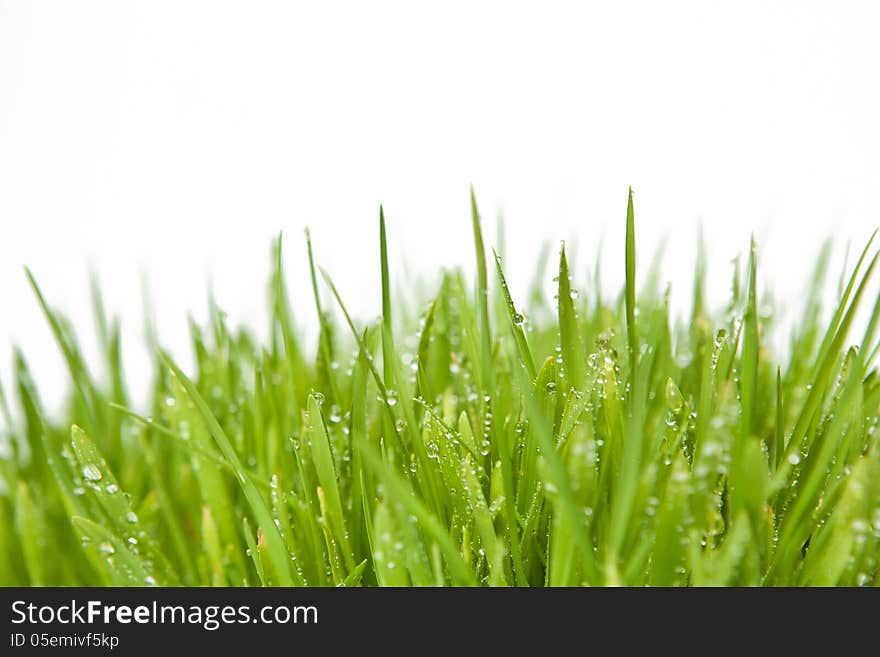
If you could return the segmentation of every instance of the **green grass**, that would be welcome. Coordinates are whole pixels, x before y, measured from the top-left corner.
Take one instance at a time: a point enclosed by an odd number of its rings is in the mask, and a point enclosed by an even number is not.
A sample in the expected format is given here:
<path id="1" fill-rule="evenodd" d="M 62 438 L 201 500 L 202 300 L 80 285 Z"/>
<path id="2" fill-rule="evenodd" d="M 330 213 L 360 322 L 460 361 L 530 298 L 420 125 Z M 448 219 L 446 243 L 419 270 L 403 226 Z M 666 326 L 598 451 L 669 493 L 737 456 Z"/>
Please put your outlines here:
<path id="1" fill-rule="evenodd" d="M 880 380 L 876 368 L 879 304 L 865 297 L 878 257 L 869 244 L 841 283 L 837 306 L 821 312 L 829 250 L 819 257 L 784 361 L 770 347 L 774 318 L 759 310 L 760 263 L 753 243 L 744 272 L 736 267 L 729 303 L 715 310 L 706 307 L 707 255 L 701 250 L 694 272 L 692 311 L 686 323 L 673 317 L 654 268 L 637 287 L 635 216 L 631 191 L 625 219 L 625 278 L 615 299 L 602 296 L 598 261 L 591 280 L 576 281 L 564 245 L 559 254 L 556 299 L 544 295 L 546 250 L 532 263 L 507 263 L 493 250 L 495 267 L 489 267 L 478 205 L 470 194 L 477 278 L 471 285 L 457 269 L 440 274 L 432 296 L 416 303 L 392 293 L 384 212 L 379 218 L 381 320 L 365 325 L 352 318 L 330 276 L 315 264 L 310 239 L 301 248 L 309 260 L 319 336 L 315 350 L 307 350 L 290 310 L 280 237 L 273 246 L 269 291 L 270 337 L 264 345 L 248 329 L 233 329 L 213 302 L 206 327 L 191 323 L 195 370 L 187 374 L 149 337 L 156 373 L 148 410 L 132 409 L 122 368 L 119 322 L 108 320 L 95 283 L 94 310 L 103 362 L 86 362 L 69 322 L 50 306 L 31 274 L 27 276 L 68 367 L 72 393 L 60 418 L 47 415 L 22 353 L 15 352 L 15 383 L 0 398 L 5 429 L 0 438 L 0 585 L 309 585 L 313 586 L 580 585 L 880 585 Z M 535 283 L 525 300 L 513 297 L 505 279 L 505 267 L 535 268 Z M 860 309 L 869 317 L 860 344 L 848 336 Z"/>

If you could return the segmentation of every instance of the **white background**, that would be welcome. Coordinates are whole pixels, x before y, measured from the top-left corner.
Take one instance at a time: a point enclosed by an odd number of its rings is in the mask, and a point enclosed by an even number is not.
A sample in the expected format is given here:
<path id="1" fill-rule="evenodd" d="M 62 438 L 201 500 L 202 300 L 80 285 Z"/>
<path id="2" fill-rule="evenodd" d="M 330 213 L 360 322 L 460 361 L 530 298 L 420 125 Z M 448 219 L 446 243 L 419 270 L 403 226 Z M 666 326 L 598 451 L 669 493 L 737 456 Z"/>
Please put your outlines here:
<path id="1" fill-rule="evenodd" d="M 586 271 L 603 234 L 607 282 L 621 281 L 626 186 L 635 187 L 641 264 L 661 237 L 669 236 L 665 274 L 686 298 L 697 224 L 702 222 L 713 256 L 712 295 L 720 300 L 728 292 L 729 259 L 746 249 L 751 231 L 761 243 L 762 279 L 787 302 L 796 301 L 808 266 L 823 237 L 837 237 L 839 261 L 847 239 L 859 248 L 880 220 L 880 124 L 878 11 L 874 2 L 441 2 L 41 2 L 0 0 L 0 374 L 8 390 L 11 342 L 22 344 L 50 401 L 67 385 L 60 358 L 24 279 L 22 265 L 31 266 L 51 303 L 69 312 L 87 339 L 91 332 L 87 271 L 92 265 L 104 285 L 110 308 L 123 315 L 131 375 L 143 378 L 141 275 L 150 280 L 162 340 L 186 362 L 186 313 L 204 318 L 208 279 L 233 322 L 263 327 L 269 240 L 284 229 L 296 310 L 304 324 L 312 320 L 301 228 L 311 226 L 318 257 L 360 318 L 371 319 L 379 312 L 376 212 L 385 203 L 395 271 L 434 272 L 439 265 L 472 265 L 467 188 L 473 183 L 491 235 L 496 214 L 503 210 L 508 236 L 506 267 L 521 297 L 540 241 L 577 238 L 580 274 Z"/>

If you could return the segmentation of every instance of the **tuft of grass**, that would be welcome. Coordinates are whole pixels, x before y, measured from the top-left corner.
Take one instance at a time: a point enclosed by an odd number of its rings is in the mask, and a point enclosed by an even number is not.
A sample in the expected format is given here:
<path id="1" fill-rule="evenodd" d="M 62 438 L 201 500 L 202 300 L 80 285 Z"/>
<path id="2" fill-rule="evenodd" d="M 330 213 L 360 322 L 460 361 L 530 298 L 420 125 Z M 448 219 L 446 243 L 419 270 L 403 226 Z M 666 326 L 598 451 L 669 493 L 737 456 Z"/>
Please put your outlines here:
<path id="1" fill-rule="evenodd" d="M 872 236 L 853 269 L 841 279 L 838 302 L 825 323 L 821 307 L 829 249 L 818 258 L 787 359 L 772 353 L 774 318 L 759 306 L 760 261 L 753 241 L 744 275 L 737 261 L 729 303 L 710 309 L 706 284 L 708 261 L 701 236 L 688 323 L 676 322 L 659 287 L 659 252 L 640 289 L 636 275 L 636 223 L 631 189 L 625 213 L 625 279 L 615 300 L 602 295 L 600 267 L 582 281 L 561 247 L 555 303 L 543 293 L 549 249 L 541 250 L 536 264 L 504 263 L 496 244 L 494 276 L 489 275 L 480 212 L 472 189 L 470 203 L 477 276 L 471 285 L 459 270 L 445 271 L 417 312 L 393 293 L 385 213 L 379 211 L 380 320 L 356 323 L 329 275 L 318 267 L 308 233 L 304 244 L 320 332 L 314 351 L 306 347 L 289 302 L 280 236 L 273 246 L 269 286 L 270 338 L 263 344 L 246 328 L 233 328 L 213 301 L 207 325 L 190 324 L 195 369 L 185 374 L 147 331 L 156 372 L 148 409 L 132 409 L 122 366 L 119 322 L 107 316 L 96 280 L 91 283 L 102 362 L 87 363 L 69 321 L 51 306 L 29 270 L 26 275 L 66 362 L 72 390 L 61 418 L 47 415 L 23 354 L 16 352 L 12 393 L 0 388 L 0 585 L 12 585 L 629 586 L 880 585 L 880 380 L 876 368 L 880 298 L 875 299 L 861 343 L 852 343 L 849 335 L 878 261 Z M 534 268 L 534 284 L 525 299 L 515 299 L 504 275 L 509 266 Z"/>

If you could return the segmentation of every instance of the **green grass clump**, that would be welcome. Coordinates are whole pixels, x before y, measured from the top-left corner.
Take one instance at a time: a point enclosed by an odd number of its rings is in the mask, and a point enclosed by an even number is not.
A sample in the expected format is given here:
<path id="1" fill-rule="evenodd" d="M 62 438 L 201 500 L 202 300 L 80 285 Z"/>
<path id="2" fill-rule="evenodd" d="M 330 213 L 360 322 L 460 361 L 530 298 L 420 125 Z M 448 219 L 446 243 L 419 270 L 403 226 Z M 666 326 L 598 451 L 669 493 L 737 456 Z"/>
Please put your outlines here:
<path id="1" fill-rule="evenodd" d="M 33 278 L 29 278 L 66 362 L 74 390 L 60 422 L 46 414 L 22 353 L 16 353 L 14 395 L 0 397 L 7 430 L 0 443 L 0 585 L 501 585 L 880 585 L 880 382 L 876 368 L 878 304 L 868 309 L 867 330 L 857 347 L 847 338 L 878 258 L 868 246 L 841 286 L 837 305 L 823 322 L 819 305 L 828 255 L 820 257 L 784 362 L 769 349 L 773 320 L 758 305 L 758 264 L 753 244 L 745 271 L 736 270 L 729 304 L 714 312 L 705 304 L 705 255 L 697 261 L 690 321 L 673 321 L 655 271 L 637 288 L 635 224 L 631 192 L 626 215 L 625 281 L 618 299 L 604 298 L 598 279 L 574 281 L 564 246 L 559 255 L 556 300 L 545 298 L 541 266 L 526 309 L 508 288 L 500 256 L 488 264 L 479 213 L 471 197 L 477 280 L 471 286 L 459 271 L 443 272 L 432 297 L 414 305 L 391 293 L 384 215 L 380 212 L 381 320 L 371 324 L 355 323 L 329 276 L 316 267 L 307 241 L 320 334 L 315 351 L 307 352 L 290 311 L 280 238 L 274 245 L 269 340 L 263 345 L 248 330 L 233 330 L 213 304 L 207 326 L 191 325 L 196 367 L 188 376 L 150 339 L 157 373 L 146 413 L 132 411 L 120 358 L 120 324 L 107 320 L 96 291 L 95 310 L 104 363 L 86 363 L 68 321 L 49 306 Z"/>

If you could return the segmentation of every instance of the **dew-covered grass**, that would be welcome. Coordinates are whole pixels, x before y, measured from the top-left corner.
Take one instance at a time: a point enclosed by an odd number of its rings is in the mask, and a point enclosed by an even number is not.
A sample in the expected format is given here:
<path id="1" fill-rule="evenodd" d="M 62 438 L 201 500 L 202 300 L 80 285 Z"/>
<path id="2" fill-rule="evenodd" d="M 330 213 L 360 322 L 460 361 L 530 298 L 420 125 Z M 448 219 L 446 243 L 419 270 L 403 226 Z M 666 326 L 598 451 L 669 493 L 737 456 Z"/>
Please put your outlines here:
<path id="1" fill-rule="evenodd" d="M 476 202 L 471 198 L 476 280 L 454 269 L 437 274 L 431 296 L 414 306 L 391 293 L 407 282 L 391 280 L 384 217 L 379 220 L 381 319 L 367 324 L 350 315 L 330 276 L 313 261 L 311 244 L 273 244 L 273 270 L 269 284 L 270 336 L 261 342 L 249 328 L 233 329 L 215 305 L 207 324 L 190 326 L 195 367 L 186 373 L 151 339 L 156 374 L 148 408 L 133 408 L 121 357 L 119 322 L 107 318 L 96 290 L 95 312 L 103 362 L 86 362 L 70 325 L 27 274 L 66 363 L 72 392 L 61 417 L 47 414 L 22 353 L 15 355 L 15 381 L 0 398 L 5 427 L 0 437 L 0 585 L 309 585 L 313 586 L 808 585 L 880 585 L 880 447 L 878 443 L 877 304 L 865 294 L 878 257 L 869 244 L 843 280 L 835 307 L 821 308 L 828 257 L 819 257 L 784 359 L 769 344 L 774 318 L 758 311 L 757 290 L 762 270 L 753 244 L 742 272 L 736 269 L 729 300 L 719 308 L 707 307 L 705 253 L 695 267 L 691 313 L 683 322 L 670 314 L 669 298 L 651 276 L 637 288 L 636 230 L 631 193 L 624 222 L 626 276 L 616 297 L 603 296 L 598 278 L 575 280 L 564 247 L 559 252 L 555 299 L 543 293 L 543 280 L 554 275 L 539 268 L 527 299 L 513 298 L 504 277 L 513 268 L 535 269 L 535 262 L 504 262 L 485 244 Z M 320 338 L 310 350 L 292 317 L 283 267 L 292 247 L 309 258 Z M 863 336 L 850 337 L 860 306 L 869 319 Z"/>

